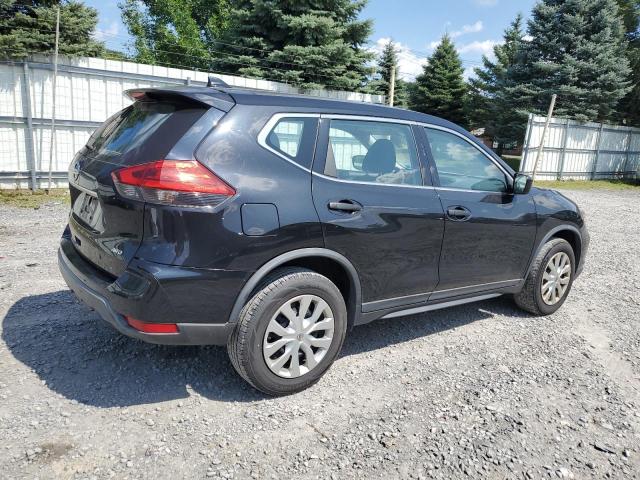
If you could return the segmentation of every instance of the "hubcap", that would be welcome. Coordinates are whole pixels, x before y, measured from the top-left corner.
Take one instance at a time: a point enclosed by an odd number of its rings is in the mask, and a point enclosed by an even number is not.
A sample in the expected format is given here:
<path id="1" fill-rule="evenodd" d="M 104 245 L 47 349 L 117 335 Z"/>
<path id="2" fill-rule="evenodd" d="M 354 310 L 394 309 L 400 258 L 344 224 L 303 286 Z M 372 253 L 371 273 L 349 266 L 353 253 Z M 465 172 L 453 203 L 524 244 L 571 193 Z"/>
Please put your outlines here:
<path id="1" fill-rule="evenodd" d="M 571 275 L 571 266 L 569 256 L 564 252 L 558 252 L 549 260 L 542 278 L 541 291 L 543 301 L 548 305 L 554 305 L 560 301 L 565 294 L 568 287 Z"/>
<path id="2" fill-rule="evenodd" d="M 263 356 L 269 369 L 278 376 L 286 378 L 294 378 L 299 377 L 307 373 L 317 366 L 326 354 L 332 343 L 334 330 L 334 320 L 332 311 L 328 304 L 321 298 L 315 295 L 302 295 L 286 301 L 278 310 L 268 324 L 263 341 Z"/>

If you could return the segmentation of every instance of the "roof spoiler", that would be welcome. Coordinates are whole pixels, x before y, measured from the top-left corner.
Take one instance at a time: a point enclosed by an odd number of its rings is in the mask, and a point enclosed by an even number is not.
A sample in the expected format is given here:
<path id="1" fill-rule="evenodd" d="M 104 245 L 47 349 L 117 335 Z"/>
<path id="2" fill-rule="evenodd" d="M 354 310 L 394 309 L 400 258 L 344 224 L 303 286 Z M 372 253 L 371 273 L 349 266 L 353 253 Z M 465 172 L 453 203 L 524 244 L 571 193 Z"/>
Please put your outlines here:
<path id="1" fill-rule="evenodd" d="M 208 87 L 229 87 L 229 85 L 221 79 L 219 77 L 213 76 L 208 76 L 207 88 Z"/>
<path id="2" fill-rule="evenodd" d="M 133 101 L 171 99 L 180 100 L 198 104 L 202 106 L 211 107 L 227 112 L 235 105 L 234 99 L 228 94 L 221 91 L 213 90 L 206 91 L 199 87 L 165 87 L 161 88 L 139 88 L 127 90 L 123 93 Z"/>

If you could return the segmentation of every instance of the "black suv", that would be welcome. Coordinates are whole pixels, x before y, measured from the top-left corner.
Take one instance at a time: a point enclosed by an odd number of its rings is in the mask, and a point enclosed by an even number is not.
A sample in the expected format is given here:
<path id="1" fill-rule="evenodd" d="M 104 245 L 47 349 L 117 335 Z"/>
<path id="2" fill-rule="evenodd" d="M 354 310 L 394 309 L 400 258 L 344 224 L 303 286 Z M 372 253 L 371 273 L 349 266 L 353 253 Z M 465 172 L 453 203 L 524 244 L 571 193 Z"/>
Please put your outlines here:
<path id="1" fill-rule="evenodd" d="M 69 173 L 72 208 L 59 251 L 59 270 L 77 296 L 123 334 L 156 344 L 226 344 L 234 367 L 253 387 L 272 395 L 288 394 L 309 387 L 323 375 L 340 352 L 346 333 L 352 326 L 511 294 L 519 306 L 536 315 L 550 314 L 561 306 L 583 266 L 589 239 L 579 207 L 559 193 L 531 187 L 531 178 L 517 173 L 465 130 L 440 118 L 382 106 L 228 88 L 186 87 L 127 91 L 135 103 L 105 121 L 73 160 Z"/>

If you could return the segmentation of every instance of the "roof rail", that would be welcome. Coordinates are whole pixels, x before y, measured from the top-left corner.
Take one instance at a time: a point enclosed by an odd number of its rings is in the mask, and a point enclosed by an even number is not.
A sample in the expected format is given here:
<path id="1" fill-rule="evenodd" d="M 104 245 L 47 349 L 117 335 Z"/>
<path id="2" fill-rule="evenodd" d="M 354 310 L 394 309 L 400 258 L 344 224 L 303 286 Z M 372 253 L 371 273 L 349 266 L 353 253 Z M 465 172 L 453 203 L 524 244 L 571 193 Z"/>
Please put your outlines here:
<path id="1" fill-rule="evenodd" d="M 208 76 L 207 88 L 208 87 L 229 87 L 229 85 L 225 82 L 219 78 L 214 76 Z"/>

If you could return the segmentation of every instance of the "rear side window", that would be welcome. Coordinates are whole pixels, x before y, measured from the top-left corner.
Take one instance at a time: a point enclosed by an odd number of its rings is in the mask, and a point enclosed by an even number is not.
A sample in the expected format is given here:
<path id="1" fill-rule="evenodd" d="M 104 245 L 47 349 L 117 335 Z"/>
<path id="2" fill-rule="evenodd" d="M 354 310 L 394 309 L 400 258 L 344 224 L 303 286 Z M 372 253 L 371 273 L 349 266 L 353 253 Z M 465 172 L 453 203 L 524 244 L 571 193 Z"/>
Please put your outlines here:
<path id="1" fill-rule="evenodd" d="M 324 174 L 341 179 L 362 182 L 407 185 L 421 185 L 422 181 L 414 138 L 410 125 L 356 120 L 331 120 L 329 132 L 329 142 Z"/>
<path id="2" fill-rule="evenodd" d="M 203 115 L 206 109 L 169 102 L 144 102 L 135 103 L 110 119 L 91 136 L 86 146 L 93 157 L 113 163 L 127 163 L 135 158 L 135 163 L 162 159 L 198 119 Z"/>
<path id="3" fill-rule="evenodd" d="M 311 168 L 312 158 L 312 154 L 315 143 L 317 124 L 317 118 L 313 117 L 287 117 L 279 120 L 268 133 L 265 140 L 266 144 L 272 149 L 301 165 L 306 168 Z"/>

